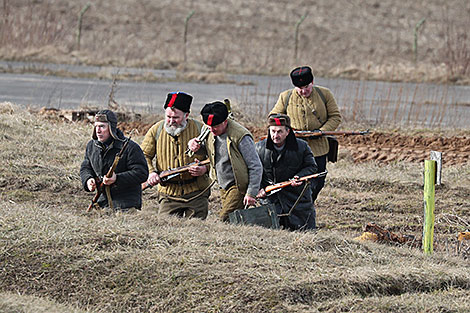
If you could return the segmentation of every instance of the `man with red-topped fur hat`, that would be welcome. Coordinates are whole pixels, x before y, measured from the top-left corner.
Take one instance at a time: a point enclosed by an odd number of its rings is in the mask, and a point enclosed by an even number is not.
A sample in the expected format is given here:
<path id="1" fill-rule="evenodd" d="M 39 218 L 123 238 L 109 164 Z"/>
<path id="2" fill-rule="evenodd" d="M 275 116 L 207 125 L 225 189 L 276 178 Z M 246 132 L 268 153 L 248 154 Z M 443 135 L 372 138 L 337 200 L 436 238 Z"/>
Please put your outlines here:
<path id="1" fill-rule="evenodd" d="M 291 71 L 290 76 L 294 88 L 282 92 L 269 115 L 279 113 L 289 115 L 292 128 L 296 130 L 315 131 L 333 131 L 337 129 L 342 119 L 333 93 L 327 88 L 315 85 L 311 68 L 306 66 L 296 68 Z M 326 170 L 327 157 L 329 150 L 329 144 L 327 138 L 322 136 L 318 136 L 307 140 L 308 144 L 312 151 L 319 170 L 317 171 L 322 172 Z M 315 201 L 325 182 L 325 177 L 312 180 L 312 200 Z"/>
<path id="2" fill-rule="evenodd" d="M 253 138 L 251 133 L 242 125 L 231 119 L 227 119 L 229 114 L 226 105 L 219 101 L 206 104 L 201 111 L 201 113 L 204 123 L 209 127 L 210 131 L 205 147 L 209 156 L 211 167 L 211 178 L 216 179 L 221 189 L 222 209 L 220 214 L 222 221 L 227 221 L 230 213 L 238 209 L 242 209 L 255 203 L 262 175 L 262 164 L 256 152 Z M 194 138 L 189 143 L 189 148 L 193 151 L 199 151 L 201 147 L 201 143 Z"/>
<path id="3" fill-rule="evenodd" d="M 161 171 L 182 166 L 207 159 L 207 155 L 202 151 L 190 158 L 185 152 L 189 140 L 199 135 L 203 126 L 202 123 L 189 117 L 193 96 L 182 92 L 173 92 L 168 94 L 164 105 L 165 113 L 165 119 L 152 126 L 146 134 L 141 146 L 148 164 L 149 172 L 147 183 L 153 186 L 158 184 L 159 199 L 159 214 L 170 214 L 189 218 L 194 217 L 205 219 L 208 213 L 208 199 L 210 195 L 211 182 L 208 175 L 208 167 L 196 165 L 190 167 L 189 171 L 162 183 L 159 175 Z"/>
<path id="4" fill-rule="evenodd" d="M 257 151 L 263 165 L 263 177 L 261 183 L 261 188 L 258 194 L 258 198 L 264 199 L 275 208 L 279 219 L 280 225 L 289 230 L 301 230 L 314 229 L 316 226 L 315 215 L 310 188 L 305 182 L 298 181 L 294 179 L 310 175 L 316 173 L 317 167 L 312 152 L 308 145 L 304 140 L 296 138 L 290 126 L 290 119 L 287 115 L 281 114 L 274 114 L 268 117 L 269 130 L 267 138 L 255 144 Z M 284 188 L 277 192 L 267 195 L 264 188 L 269 185 L 290 180 L 291 180 L 291 185 Z"/>

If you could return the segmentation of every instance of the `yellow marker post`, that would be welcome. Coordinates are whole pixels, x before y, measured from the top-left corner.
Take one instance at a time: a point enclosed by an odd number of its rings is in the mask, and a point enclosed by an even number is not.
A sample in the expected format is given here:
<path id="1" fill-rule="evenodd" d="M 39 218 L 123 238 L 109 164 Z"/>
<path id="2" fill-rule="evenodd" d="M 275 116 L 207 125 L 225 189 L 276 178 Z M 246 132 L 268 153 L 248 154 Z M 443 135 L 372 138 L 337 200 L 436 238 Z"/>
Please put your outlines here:
<path id="1" fill-rule="evenodd" d="M 423 237 L 423 241 L 422 239 L 424 254 L 431 254 L 433 251 L 434 221 L 435 221 L 434 211 L 435 207 L 435 187 L 436 165 L 436 161 L 430 160 L 425 160 L 424 167 L 424 214 Z"/>

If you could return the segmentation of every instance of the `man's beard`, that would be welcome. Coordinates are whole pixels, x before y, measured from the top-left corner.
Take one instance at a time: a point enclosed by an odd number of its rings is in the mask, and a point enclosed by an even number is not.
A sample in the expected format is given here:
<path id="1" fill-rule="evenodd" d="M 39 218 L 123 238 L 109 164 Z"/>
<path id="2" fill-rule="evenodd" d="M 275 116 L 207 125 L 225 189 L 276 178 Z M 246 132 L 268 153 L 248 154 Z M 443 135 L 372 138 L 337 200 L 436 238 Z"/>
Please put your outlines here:
<path id="1" fill-rule="evenodd" d="M 177 136 L 182 133 L 182 131 L 186 128 L 187 124 L 187 120 L 183 120 L 180 125 L 168 126 L 166 122 L 165 125 L 165 129 L 168 134 L 172 136 Z"/>

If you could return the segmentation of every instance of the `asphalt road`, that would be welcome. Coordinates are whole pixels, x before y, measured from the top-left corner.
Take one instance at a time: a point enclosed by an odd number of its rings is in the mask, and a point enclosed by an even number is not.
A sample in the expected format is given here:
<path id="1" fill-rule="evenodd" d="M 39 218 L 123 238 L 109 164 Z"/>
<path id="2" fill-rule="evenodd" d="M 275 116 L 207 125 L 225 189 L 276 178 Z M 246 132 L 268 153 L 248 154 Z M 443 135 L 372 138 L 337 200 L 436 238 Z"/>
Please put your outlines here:
<path id="1" fill-rule="evenodd" d="M 376 123 L 386 120 L 405 123 L 413 120 L 425 126 L 434 125 L 439 121 L 439 126 L 454 126 L 462 128 L 470 128 L 470 86 L 451 86 L 427 84 L 394 83 L 316 78 L 316 83 L 331 89 L 335 95 L 340 109 L 347 118 L 365 119 Z M 238 109 L 253 117 L 264 117 L 274 105 L 280 92 L 291 87 L 290 78 L 285 76 L 229 75 L 228 78 L 237 82 L 232 84 L 214 84 L 179 82 L 172 81 L 164 82 L 140 82 L 118 81 L 114 98 L 119 104 L 137 112 L 163 113 L 162 106 L 168 92 L 175 91 L 184 91 L 194 96 L 192 111 L 197 113 L 205 103 L 229 98 Z M 69 78 L 31 74 L 18 74 L 0 73 L 0 101 L 7 101 L 30 108 L 51 107 L 61 109 L 76 109 L 82 107 L 93 107 L 102 108 L 106 106 L 112 82 L 108 80 Z M 96 71 L 100 68 L 73 66 L 69 71 Z M 175 75 L 173 71 L 156 71 L 160 75 L 171 77 Z"/>

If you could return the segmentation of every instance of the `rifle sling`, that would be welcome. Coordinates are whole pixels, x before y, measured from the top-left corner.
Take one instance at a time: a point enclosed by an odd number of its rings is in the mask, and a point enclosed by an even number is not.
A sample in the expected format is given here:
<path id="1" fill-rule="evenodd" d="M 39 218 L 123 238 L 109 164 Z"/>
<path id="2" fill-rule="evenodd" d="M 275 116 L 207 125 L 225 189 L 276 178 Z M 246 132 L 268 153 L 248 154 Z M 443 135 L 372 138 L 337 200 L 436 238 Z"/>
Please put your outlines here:
<path id="1" fill-rule="evenodd" d="M 290 216 L 292 212 L 298 204 L 303 196 L 306 190 L 307 190 L 311 183 L 310 180 L 308 180 L 305 185 L 302 191 L 298 197 L 296 201 L 287 214 L 278 214 L 278 218 L 280 216 Z"/>
<path id="2" fill-rule="evenodd" d="M 110 187 L 111 186 L 107 185 L 105 186 L 105 190 L 108 202 L 108 205 L 110 209 L 114 209 L 113 203 L 111 195 Z"/>

